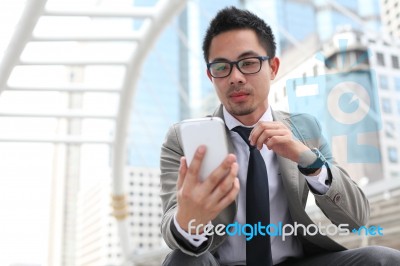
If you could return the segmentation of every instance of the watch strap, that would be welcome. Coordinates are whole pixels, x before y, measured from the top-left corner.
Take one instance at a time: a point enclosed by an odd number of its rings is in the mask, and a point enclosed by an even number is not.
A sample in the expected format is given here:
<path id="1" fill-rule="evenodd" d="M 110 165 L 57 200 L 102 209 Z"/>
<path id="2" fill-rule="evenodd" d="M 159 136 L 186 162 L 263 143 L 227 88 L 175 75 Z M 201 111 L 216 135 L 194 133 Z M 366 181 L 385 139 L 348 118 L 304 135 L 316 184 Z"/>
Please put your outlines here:
<path id="1" fill-rule="evenodd" d="M 312 164 L 305 167 L 298 165 L 298 169 L 301 173 L 305 175 L 309 175 L 314 173 L 324 165 L 325 165 L 326 161 L 325 159 L 318 149 L 314 148 L 310 150 L 317 156 L 317 157 L 315 161 Z"/>

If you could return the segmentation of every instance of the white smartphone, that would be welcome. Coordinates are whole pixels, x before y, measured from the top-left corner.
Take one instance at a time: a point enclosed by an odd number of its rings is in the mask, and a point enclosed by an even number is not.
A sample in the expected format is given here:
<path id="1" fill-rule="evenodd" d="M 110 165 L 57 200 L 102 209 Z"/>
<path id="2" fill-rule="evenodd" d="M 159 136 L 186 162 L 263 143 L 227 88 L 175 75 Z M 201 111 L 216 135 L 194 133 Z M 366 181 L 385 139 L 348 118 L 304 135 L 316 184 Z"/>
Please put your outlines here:
<path id="1" fill-rule="evenodd" d="M 180 124 L 180 130 L 184 154 L 186 158 L 188 166 L 190 166 L 192 160 L 196 150 L 201 145 L 206 145 L 206 152 L 200 171 L 200 179 L 203 181 L 221 164 L 228 154 L 228 147 L 225 129 L 225 125 L 222 119 L 218 117 L 209 117 L 205 118 L 183 120 Z"/>

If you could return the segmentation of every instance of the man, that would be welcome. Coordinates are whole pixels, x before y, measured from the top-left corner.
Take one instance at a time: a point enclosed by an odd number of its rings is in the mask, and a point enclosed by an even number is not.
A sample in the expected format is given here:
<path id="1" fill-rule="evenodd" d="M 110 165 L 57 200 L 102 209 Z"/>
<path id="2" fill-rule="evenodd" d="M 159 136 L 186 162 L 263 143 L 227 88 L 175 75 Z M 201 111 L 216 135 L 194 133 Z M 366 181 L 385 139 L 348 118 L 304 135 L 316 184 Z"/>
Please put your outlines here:
<path id="1" fill-rule="evenodd" d="M 226 132 L 231 152 L 217 169 L 203 182 L 198 179 L 199 169 L 206 151 L 204 146 L 199 147 L 189 167 L 182 150 L 178 124 L 171 127 L 161 151 L 161 194 L 164 212 L 161 228 L 166 243 L 174 251 L 167 256 L 163 265 L 358 265 L 393 265 L 400 260 L 399 253 L 389 248 L 371 247 L 349 251 L 323 234 L 309 235 L 303 233 L 286 237 L 259 234 L 249 241 L 244 234 L 234 236 L 207 234 L 205 225 L 252 224 L 261 221 L 263 225 L 280 223 L 290 225 L 295 223 L 307 226 L 313 223 L 304 210 L 309 190 L 313 193 L 317 204 L 335 225 L 346 224 L 353 229 L 366 224 L 369 216 L 369 205 L 365 196 L 344 170 L 340 168 L 332 158 L 327 143 L 321 135 L 319 123 L 309 115 L 292 115 L 272 110 L 268 101 L 271 80 L 275 80 L 279 67 L 279 60 L 275 55 L 276 45 L 270 27 L 262 20 L 250 12 L 231 7 L 221 10 L 211 22 L 203 43 L 203 51 L 207 66 L 207 73 L 222 104 L 213 115 L 224 119 L 226 126 Z"/>

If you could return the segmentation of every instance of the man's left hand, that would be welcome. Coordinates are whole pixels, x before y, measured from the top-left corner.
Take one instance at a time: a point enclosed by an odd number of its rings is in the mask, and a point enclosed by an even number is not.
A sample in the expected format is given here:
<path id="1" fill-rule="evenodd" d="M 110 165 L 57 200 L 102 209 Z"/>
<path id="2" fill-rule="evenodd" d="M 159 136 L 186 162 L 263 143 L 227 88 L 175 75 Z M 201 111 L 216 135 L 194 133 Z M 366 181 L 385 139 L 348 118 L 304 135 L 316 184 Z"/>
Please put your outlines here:
<path id="1" fill-rule="evenodd" d="M 262 121 L 264 122 L 258 122 L 252 131 L 249 138 L 251 145 L 256 146 L 260 151 L 264 143 L 268 149 L 273 150 L 277 154 L 298 163 L 301 153 L 305 152 L 310 149 L 298 140 L 294 138 L 289 128 L 281 122 L 276 121 L 272 121 L 268 122 Z"/>

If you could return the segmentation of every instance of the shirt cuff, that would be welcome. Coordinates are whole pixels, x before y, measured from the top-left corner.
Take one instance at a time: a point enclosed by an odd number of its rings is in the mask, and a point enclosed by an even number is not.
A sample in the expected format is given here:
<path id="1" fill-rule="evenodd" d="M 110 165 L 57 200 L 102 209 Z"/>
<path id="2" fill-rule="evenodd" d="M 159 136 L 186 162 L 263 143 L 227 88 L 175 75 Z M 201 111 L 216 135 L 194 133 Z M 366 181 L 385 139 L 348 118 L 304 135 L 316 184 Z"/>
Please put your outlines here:
<path id="1" fill-rule="evenodd" d="M 309 186 L 322 195 L 326 193 L 329 189 L 330 188 L 327 169 L 325 165 L 323 165 L 319 174 L 314 176 L 309 176 L 303 175 L 307 181 L 309 185 Z"/>
<path id="2" fill-rule="evenodd" d="M 198 247 L 206 241 L 209 240 L 204 231 L 202 234 L 196 235 L 190 234 L 181 228 L 179 224 L 176 219 L 176 214 L 174 215 L 174 219 L 173 221 L 175 226 L 177 230 L 189 243 L 195 247 Z M 211 222 L 208 223 L 211 224 Z"/>

